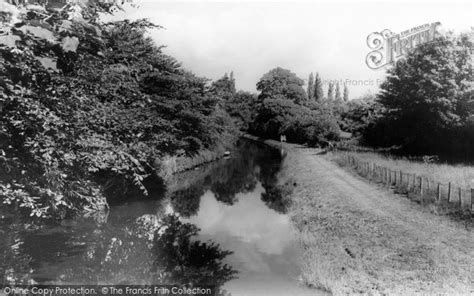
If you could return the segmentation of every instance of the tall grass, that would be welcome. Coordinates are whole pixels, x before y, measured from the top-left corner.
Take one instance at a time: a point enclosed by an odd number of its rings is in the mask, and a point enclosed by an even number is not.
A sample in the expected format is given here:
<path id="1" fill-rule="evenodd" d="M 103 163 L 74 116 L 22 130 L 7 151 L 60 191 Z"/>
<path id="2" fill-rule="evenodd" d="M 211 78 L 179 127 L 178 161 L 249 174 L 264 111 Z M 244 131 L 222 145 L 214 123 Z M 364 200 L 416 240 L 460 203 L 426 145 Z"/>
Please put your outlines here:
<path id="1" fill-rule="evenodd" d="M 436 182 L 445 183 L 451 182 L 451 183 L 464 188 L 474 188 L 474 166 L 462 165 L 454 165 L 439 163 L 426 163 L 393 156 L 389 156 L 373 152 L 339 152 L 335 151 L 330 157 L 335 160 L 347 155 L 353 156 L 362 161 L 373 163 L 379 166 L 386 167 L 396 171 L 402 171 L 409 174 L 414 174 L 425 177 Z"/>

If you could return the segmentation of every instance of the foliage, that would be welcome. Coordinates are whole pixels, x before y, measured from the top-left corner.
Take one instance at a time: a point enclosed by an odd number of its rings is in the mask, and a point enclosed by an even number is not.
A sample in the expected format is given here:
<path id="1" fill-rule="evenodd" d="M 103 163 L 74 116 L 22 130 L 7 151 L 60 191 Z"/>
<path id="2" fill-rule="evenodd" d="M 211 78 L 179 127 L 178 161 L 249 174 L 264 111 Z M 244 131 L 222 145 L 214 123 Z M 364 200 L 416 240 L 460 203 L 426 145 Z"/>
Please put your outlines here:
<path id="1" fill-rule="evenodd" d="M 372 145 L 381 146 L 402 145 L 406 153 L 425 154 L 458 155 L 465 159 L 474 159 L 474 131 L 472 127 L 472 117 L 474 116 L 472 62 L 472 42 L 467 35 L 447 35 L 440 37 L 433 42 L 421 45 L 407 55 L 405 59 L 399 60 L 393 68 L 388 71 L 388 77 L 381 87 L 382 91 L 378 98 L 385 110 L 383 115 L 365 135 L 366 140 Z"/>
<path id="2" fill-rule="evenodd" d="M 341 113 L 340 125 L 342 130 L 352 133 L 355 136 L 360 136 L 364 134 L 369 125 L 373 123 L 381 114 L 382 110 L 382 106 L 376 100 L 375 96 L 368 94 L 360 98 L 352 100 L 346 103 Z"/>
<path id="3" fill-rule="evenodd" d="M 242 130 L 248 130 L 250 124 L 254 121 L 256 114 L 256 108 L 258 100 L 258 96 L 249 92 L 239 91 L 225 102 L 225 108 L 229 115 L 233 117 L 236 122 L 236 125 Z"/>
<path id="4" fill-rule="evenodd" d="M 286 134 L 288 141 L 298 143 L 306 143 L 313 145 L 337 139 L 339 134 L 339 128 L 335 120 L 330 114 L 320 109 L 313 110 L 305 106 L 299 105 L 280 96 L 280 97 L 264 100 L 258 110 L 258 114 L 251 128 L 252 132 L 261 136 L 275 139 L 279 139 L 279 135 Z"/>
<path id="5" fill-rule="evenodd" d="M 213 82 L 210 89 L 210 92 L 214 94 L 220 98 L 222 100 L 228 100 L 232 98 L 235 94 L 236 92 L 235 83 L 235 79 L 232 71 L 229 76 L 226 72 L 223 77 Z"/>
<path id="6" fill-rule="evenodd" d="M 322 87 L 322 82 L 318 72 L 316 75 L 314 83 L 314 93 L 313 91 L 315 101 L 321 101 L 324 99 L 324 95 Z"/>
<path id="7" fill-rule="evenodd" d="M 56 0 L 43 5 L 5 4 L 11 12 L 2 24 L 3 34 L 0 39 L 0 163 L 0 194 L 4 204 L 12 204 L 24 208 L 26 213 L 40 217 L 64 215 L 78 211 L 99 209 L 105 206 L 104 189 L 122 184 L 123 188 L 134 186 L 147 196 L 146 180 L 155 177 L 155 160 L 168 155 L 193 155 L 201 149 L 209 149 L 227 142 L 235 132 L 231 118 L 218 104 L 218 98 L 208 88 L 206 79 L 198 77 L 182 69 L 175 59 L 164 54 L 146 34 L 146 30 L 160 28 L 146 20 L 120 21 L 106 24 L 100 23 L 99 15 L 114 8 L 107 3 L 70 1 L 59 7 Z"/>
<path id="8" fill-rule="evenodd" d="M 336 82 L 335 93 L 335 99 L 337 102 L 341 102 L 342 100 L 342 98 L 340 88 L 339 82 Z"/>
<path id="9" fill-rule="evenodd" d="M 343 100 L 344 102 L 348 102 L 349 100 L 349 92 L 348 88 L 346 84 L 344 84 L 343 96 Z"/>
<path id="10" fill-rule="evenodd" d="M 308 79 L 307 92 L 308 100 L 310 100 L 310 101 L 314 99 L 314 78 L 313 73 L 310 73 Z"/>
<path id="11" fill-rule="evenodd" d="M 257 84 L 257 89 L 261 90 L 254 120 L 249 128 L 250 132 L 263 137 L 277 139 L 282 133 L 287 136 L 288 141 L 299 143 L 306 143 L 314 145 L 337 139 L 339 134 L 339 128 L 335 119 L 331 117 L 332 112 L 327 112 L 331 109 L 324 102 L 304 99 L 304 91 L 302 87 L 302 80 L 288 70 L 277 67 L 264 75 Z"/>
<path id="12" fill-rule="evenodd" d="M 303 88 L 304 81 L 298 77 L 293 73 L 289 70 L 278 67 L 267 72 L 269 73 L 264 74 L 257 84 L 257 89 L 261 92 L 258 98 L 262 101 L 268 98 L 274 98 L 281 96 L 298 104 L 302 103 L 306 101 L 306 93 Z"/>
<path id="13" fill-rule="evenodd" d="M 335 99 L 334 94 L 334 84 L 333 82 L 329 82 L 328 89 L 327 99 L 331 101 L 333 101 Z"/>

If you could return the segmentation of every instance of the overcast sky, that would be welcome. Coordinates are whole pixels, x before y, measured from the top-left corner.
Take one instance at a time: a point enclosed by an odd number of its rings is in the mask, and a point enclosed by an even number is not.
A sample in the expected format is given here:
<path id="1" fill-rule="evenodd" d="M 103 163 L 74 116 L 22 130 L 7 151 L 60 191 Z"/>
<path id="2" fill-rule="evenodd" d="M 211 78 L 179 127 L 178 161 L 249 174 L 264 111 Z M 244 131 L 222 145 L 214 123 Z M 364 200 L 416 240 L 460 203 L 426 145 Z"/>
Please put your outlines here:
<path id="1" fill-rule="evenodd" d="M 214 79 L 221 77 L 226 72 L 234 71 L 237 88 L 255 92 L 255 85 L 263 74 L 278 66 L 290 69 L 300 77 L 306 80 L 310 72 L 318 72 L 323 80 L 325 93 L 328 80 L 340 80 L 348 83 L 351 99 L 370 91 L 375 92 L 384 75 L 384 70 L 373 71 L 365 65 L 365 58 L 369 50 L 366 44 L 367 35 L 372 32 L 387 29 L 398 33 L 426 23 L 441 22 L 442 28 L 458 32 L 470 30 L 474 16 L 472 1 L 449 1 L 433 3 L 426 1 L 393 2 L 389 1 L 375 2 L 325 2 L 319 1 L 283 2 L 227 1 L 223 2 L 195 1 L 188 2 L 140 1 L 140 8 L 127 11 L 127 16 L 131 18 L 147 18 L 165 27 L 165 30 L 154 30 L 151 34 L 158 44 L 167 46 L 165 52 L 177 58 L 185 67 L 198 75 Z"/>

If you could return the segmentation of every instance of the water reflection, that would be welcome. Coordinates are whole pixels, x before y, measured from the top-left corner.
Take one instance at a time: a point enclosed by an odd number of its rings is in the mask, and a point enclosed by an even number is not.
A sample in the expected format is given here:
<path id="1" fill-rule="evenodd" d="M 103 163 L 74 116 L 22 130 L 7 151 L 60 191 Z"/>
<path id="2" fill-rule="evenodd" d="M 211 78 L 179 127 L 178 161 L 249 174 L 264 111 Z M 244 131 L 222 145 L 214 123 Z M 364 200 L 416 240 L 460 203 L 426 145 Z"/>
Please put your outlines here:
<path id="1" fill-rule="evenodd" d="M 282 197 L 285 193 L 278 187 L 276 174 L 282 165 L 279 151 L 270 150 L 242 140 L 230 158 L 176 176 L 168 185 L 168 191 L 158 200 L 141 200 L 114 205 L 108 214 L 100 219 L 82 218 L 64 221 L 61 225 L 44 225 L 36 229 L 30 227 L 19 221 L 12 223 L 0 218 L 0 284 L 26 284 L 30 283 L 51 284 L 154 284 L 215 285 L 219 287 L 228 287 L 236 293 L 253 285 L 296 285 L 298 249 L 294 241 L 289 220 L 285 214 L 288 204 Z"/>
<path id="2" fill-rule="evenodd" d="M 271 255 L 274 254 L 281 254 L 288 245 L 293 241 L 291 224 L 288 217 L 270 209 L 258 198 L 265 190 L 259 182 L 252 193 L 242 193 L 237 195 L 239 201 L 235 205 L 231 206 L 219 201 L 213 192 L 209 191 L 205 193 L 201 200 L 200 209 L 198 214 L 186 220 L 198 226 L 201 230 L 200 235 L 204 237 L 212 237 L 216 239 L 235 250 L 237 246 L 235 244 L 236 241 L 246 243 L 239 246 L 245 248 L 244 252 L 238 252 L 242 256 L 241 260 L 254 257 L 250 252 L 256 251 Z M 265 268 L 260 264 L 258 268 Z M 228 243 L 229 239 L 232 243 Z"/>
<path id="3" fill-rule="evenodd" d="M 173 215 L 168 215 L 163 221 L 163 223 L 156 232 L 155 239 L 152 250 L 155 257 L 152 271 L 160 276 L 161 282 L 166 283 L 175 283 L 197 285 L 214 285 L 219 287 L 229 280 L 233 278 L 236 273 L 229 265 L 222 263 L 225 258 L 233 252 L 221 250 L 220 246 L 213 241 L 204 242 L 190 239 L 198 234 L 199 230 L 195 225 L 181 222 L 177 216 Z M 163 233 L 159 234 L 162 229 Z"/>
<path id="4" fill-rule="evenodd" d="M 277 182 L 277 173 L 280 169 L 281 163 L 281 156 L 279 151 L 256 145 L 247 141 L 241 141 L 233 153 L 231 158 L 221 160 L 203 168 L 198 171 L 192 171 L 184 173 L 177 177 L 168 194 L 175 211 L 184 217 L 190 217 L 197 214 L 199 209 L 200 199 L 207 190 L 212 192 L 217 200 L 228 205 L 232 205 L 238 201 L 237 194 L 242 193 L 255 192 L 258 182 L 266 189 L 270 189 L 274 187 Z M 274 206 L 273 208 L 278 211 L 285 211 L 283 206 Z M 261 198 L 260 194 L 256 194 L 257 198 Z M 276 202 L 276 197 L 272 199 Z M 186 179 L 184 182 L 181 178 Z"/>
<path id="5" fill-rule="evenodd" d="M 180 221 L 177 216 L 168 214 L 159 219 L 156 215 L 144 215 L 137 221 L 122 229 L 111 229 L 105 225 L 94 228 L 89 225 L 90 221 L 81 221 L 82 226 L 48 228 L 42 231 L 18 233 L 13 237 L 2 241 L 0 270 L 4 276 L 1 284 L 31 284 L 35 283 L 48 284 L 147 284 L 206 285 L 220 286 L 234 277 L 236 271 L 222 261 L 232 252 L 222 249 L 217 243 L 210 241 L 203 242 L 195 238 L 199 231 L 195 225 Z"/>
<path id="6" fill-rule="evenodd" d="M 175 211 L 183 217 L 184 221 L 192 223 L 201 229 L 198 237 L 203 240 L 211 239 L 217 242 L 225 249 L 231 250 L 234 252 L 224 260 L 239 272 L 238 278 L 230 280 L 223 286 L 234 295 L 310 295 L 314 292 L 299 286 L 297 279 L 299 275 L 298 260 L 300 256 L 300 250 L 295 240 L 291 224 L 286 214 L 290 203 L 285 197 L 289 192 L 287 187 L 277 185 L 277 173 L 281 167 L 281 155 L 278 150 L 270 150 L 244 142 L 234 154 L 231 159 L 225 160 L 217 166 L 205 168 L 194 179 L 188 175 L 186 188 L 191 188 L 188 181 L 193 179 L 192 186 L 195 191 L 180 190 L 179 182 L 175 183 L 176 194 L 170 194 L 171 203 Z M 182 208 L 188 209 L 190 200 L 193 206 L 193 211 L 182 211 Z"/>

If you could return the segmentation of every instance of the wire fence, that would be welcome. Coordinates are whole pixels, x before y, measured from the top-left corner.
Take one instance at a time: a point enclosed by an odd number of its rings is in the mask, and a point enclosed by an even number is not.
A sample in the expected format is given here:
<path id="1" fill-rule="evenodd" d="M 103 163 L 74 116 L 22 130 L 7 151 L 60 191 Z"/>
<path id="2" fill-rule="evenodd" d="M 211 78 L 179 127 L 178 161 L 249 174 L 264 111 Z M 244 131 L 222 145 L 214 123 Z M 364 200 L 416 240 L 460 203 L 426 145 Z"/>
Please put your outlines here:
<path id="1" fill-rule="evenodd" d="M 451 182 L 447 183 L 438 182 L 424 176 L 393 170 L 387 167 L 380 166 L 372 162 L 362 161 L 351 155 L 347 154 L 345 157 L 345 161 L 362 176 L 375 182 L 381 183 L 389 188 L 393 188 L 395 192 L 407 194 L 410 198 L 425 202 L 433 202 L 438 204 L 456 208 L 460 210 L 466 210 L 474 214 L 474 188 L 465 188 L 457 185 Z"/>

